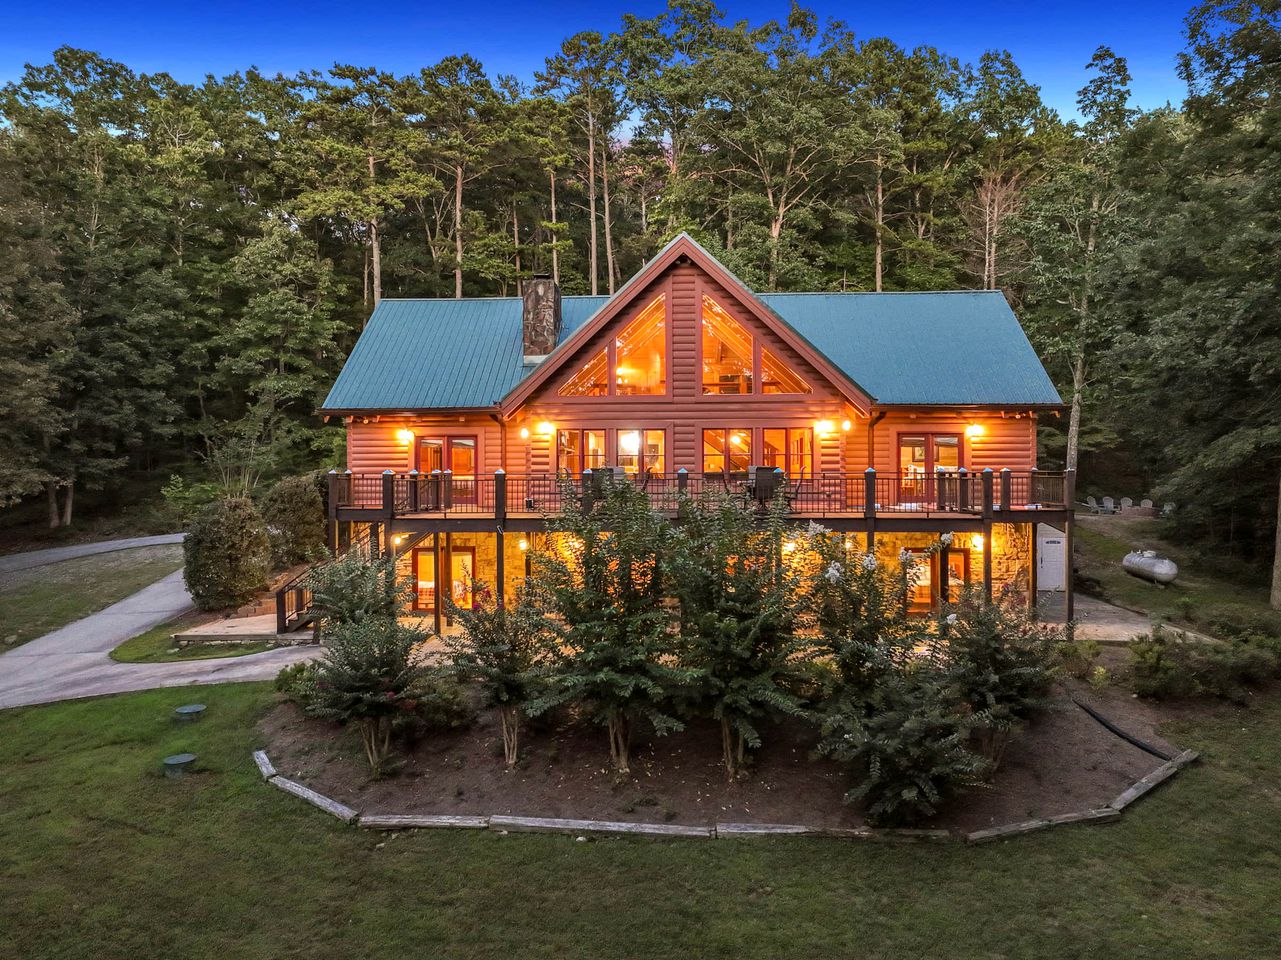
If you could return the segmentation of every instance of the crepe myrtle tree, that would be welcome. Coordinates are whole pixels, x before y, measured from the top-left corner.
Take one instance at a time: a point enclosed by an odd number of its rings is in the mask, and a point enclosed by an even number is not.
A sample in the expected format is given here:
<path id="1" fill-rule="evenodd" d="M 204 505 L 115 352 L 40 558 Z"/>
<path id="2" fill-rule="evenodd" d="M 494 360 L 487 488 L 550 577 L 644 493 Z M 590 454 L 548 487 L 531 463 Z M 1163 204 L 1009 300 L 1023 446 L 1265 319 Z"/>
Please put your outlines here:
<path id="1" fill-rule="evenodd" d="M 748 750 L 761 747 L 760 721 L 770 715 L 802 715 L 805 706 L 793 687 L 803 648 L 796 633 L 801 577 L 795 564 L 783 562 L 787 501 L 777 497 L 765 519 L 732 497 L 722 496 L 698 500 L 684 498 L 679 509 L 680 524 L 674 529 L 670 565 L 672 592 L 680 604 L 681 659 L 694 673 L 688 695 L 693 698 L 695 712 L 706 712 L 719 723 L 726 776 L 732 781 L 743 772 Z"/>
<path id="2" fill-rule="evenodd" d="M 574 704 L 607 729 L 611 760 L 618 774 L 628 774 L 633 727 L 638 719 L 647 719 L 659 734 L 684 728 L 671 709 L 674 692 L 690 683 L 695 672 L 677 663 L 672 617 L 664 602 L 666 550 L 671 536 L 669 523 L 651 509 L 647 496 L 632 484 L 605 482 L 590 505 L 566 496 L 563 513 L 549 519 L 548 547 L 532 556 L 532 575 L 525 588 L 550 612 L 557 648 L 548 688 L 527 706 L 531 716 L 563 704 Z"/>
<path id="3" fill-rule="evenodd" d="M 547 617 L 526 590 L 521 592 L 514 607 L 497 602 L 490 587 L 480 580 L 471 582 L 472 606 L 463 608 L 448 600 L 449 615 L 460 625 L 461 633 L 441 637 L 450 658 L 446 670 L 461 679 L 476 681 L 489 704 L 499 711 L 506 766 L 511 769 L 519 759 L 521 718 L 528 705 L 545 685 L 554 650 L 554 635 Z"/>

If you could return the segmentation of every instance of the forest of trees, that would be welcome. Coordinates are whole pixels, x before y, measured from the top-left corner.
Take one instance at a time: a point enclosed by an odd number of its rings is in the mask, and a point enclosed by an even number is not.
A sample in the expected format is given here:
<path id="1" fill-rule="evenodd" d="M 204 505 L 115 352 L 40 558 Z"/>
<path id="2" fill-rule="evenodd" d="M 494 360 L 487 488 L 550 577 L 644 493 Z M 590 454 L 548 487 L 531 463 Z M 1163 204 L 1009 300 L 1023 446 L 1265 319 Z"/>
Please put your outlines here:
<path id="1" fill-rule="evenodd" d="M 755 289 L 907 290 L 999 287 L 1014 304 L 1071 410 L 1044 430 L 1044 464 L 1079 464 L 1083 488 L 1176 500 L 1185 534 L 1255 564 L 1272 559 L 1281 455 L 1281 22 L 1278 0 L 1207 3 L 1189 12 L 1179 70 L 1188 87 L 1184 103 L 1142 113 L 1130 106 L 1126 59 L 1103 46 L 1082 69 L 1078 119 L 1060 118 L 1006 51 L 992 50 L 970 65 L 933 48 L 904 49 L 794 7 L 786 22 L 736 23 L 707 0 L 674 1 L 655 19 L 625 18 L 613 34 L 577 33 L 549 54 L 531 85 L 492 75 L 464 52 L 403 77 L 355 64 L 268 78 L 254 69 L 193 85 L 65 47 L 0 91 L 0 506 L 43 497 L 53 526 L 74 520 L 76 491 L 121 488 L 143 474 L 168 476 L 256 450 L 280 470 L 340 464 L 340 430 L 323 428 L 314 412 L 379 297 L 503 296 L 531 271 L 554 273 L 567 293 L 610 293 L 676 232 L 687 229 Z"/>

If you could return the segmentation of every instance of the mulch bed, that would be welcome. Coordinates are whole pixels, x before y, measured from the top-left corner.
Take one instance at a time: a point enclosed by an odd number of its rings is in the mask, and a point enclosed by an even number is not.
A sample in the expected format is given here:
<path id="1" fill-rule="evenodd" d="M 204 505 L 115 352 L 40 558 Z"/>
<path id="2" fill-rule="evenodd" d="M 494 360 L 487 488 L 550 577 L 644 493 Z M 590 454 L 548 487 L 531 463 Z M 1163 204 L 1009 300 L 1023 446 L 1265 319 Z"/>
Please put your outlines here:
<path id="1" fill-rule="evenodd" d="M 824 828 L 851 828 L 865 825 L 859 810 L 842 802 L 849 780 L 835 763 L 811 757 L 814 729 L 792 720 L 763 731 L 765 742 L 745 780 L 727 785 L 720 762 L 719 728 L 700 724 L 664 738 L 637 734 L 630 777 L 618 779 L 610 768 L 604 730 L 563 715 L 525 731 L 521 764 L 511 772 L 504 768 L 497 716 L 483 710 L 469 728 L 429 736 L 401 751 L 404 763 L 395 776 L 371 781 L 355 732 L 305 718 L 292 704 L 280 704 L 260 724 L 263 744 L 280 772 L 364 813 L 527 816 L 701 825 L 723 822 L 791 823 Z M 1162 761 L 1115 737 L 1071 702 L 1071 694 L 1092 705 L 1127 732 L 1157 747 L 1178 752 L 1154 732 L 1160 718 L 1153 707 L 1115 691 L 1099 693 L 1079 685 L 1059 690 L 1026 731 L 1011 743 L 991 783 L 960 798 L 927 826 L 964 831 L 1102 807 Z"/>

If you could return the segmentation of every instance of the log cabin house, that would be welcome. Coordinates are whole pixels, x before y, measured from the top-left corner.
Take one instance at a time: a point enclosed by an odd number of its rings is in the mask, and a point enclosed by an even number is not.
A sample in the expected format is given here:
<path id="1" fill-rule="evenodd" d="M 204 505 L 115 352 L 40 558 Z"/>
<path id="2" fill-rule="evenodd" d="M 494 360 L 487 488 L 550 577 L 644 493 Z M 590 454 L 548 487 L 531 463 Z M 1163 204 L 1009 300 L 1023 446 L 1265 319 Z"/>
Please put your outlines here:
<path id="1" fill-rule="evenodd" d="M 692 238 L 682 233 L 612 296 L 563 296 L 549 277 L 533 277 L 516 298 L 384 299 L 378 304 L 321 410 L 346 424 L 348 470 L 330 474 L 329 517 L 332 549 L 362 541 L 375 553 L 394 551 L 416 586 L 414 608 L 442 625 L 442 586 L 465 606 L 471 577 L 493 584 L 500 598 L 520 588 L 528 554 L 566 490 L 587 491 L 602 475 L 641 485 L 657 510 L 674 510 L 679 494 L 713 486 L 757 497 L 786 494 L 797 523 L 817 522 L 879 552 L 920 549 L 949 531 L 952 544 L 921 573 L 914 605 L 927 610 L 967 583 L 1017 592 L 1036 603 L 1036 524 L 1064 525 L 1070 543 L 1072 476 L 1037 470 L 1036 419 L 1061 410 L 1061 400 L 1001 292 L 754 294 Z"/>

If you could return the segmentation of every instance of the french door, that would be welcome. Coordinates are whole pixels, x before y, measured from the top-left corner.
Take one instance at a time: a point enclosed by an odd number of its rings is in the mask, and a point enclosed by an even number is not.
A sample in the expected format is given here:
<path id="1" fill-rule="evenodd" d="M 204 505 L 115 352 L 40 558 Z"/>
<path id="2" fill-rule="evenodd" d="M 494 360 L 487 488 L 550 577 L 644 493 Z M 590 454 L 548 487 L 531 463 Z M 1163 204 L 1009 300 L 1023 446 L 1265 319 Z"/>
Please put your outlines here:
<path id="1" fill-rule="evenodd" d="M 914 503 L 926 503 L 936 501 L 938 497 L 936 476 L 940 470 L 951 474 L 960 468 L 961 434 L 946 434 L 924 433 L 920 434 L 904 434 L 899 436 L 899 498 L 901 502 Z"/>
<path id="2" fill-rule="evenodd" d="M 477 439 L 473 437 L 423 437 L 419 441 L 418 471 L 426 477 L 435 471 L 452 471 L 452 501 L 462 503 L 476 503 Z"/>

